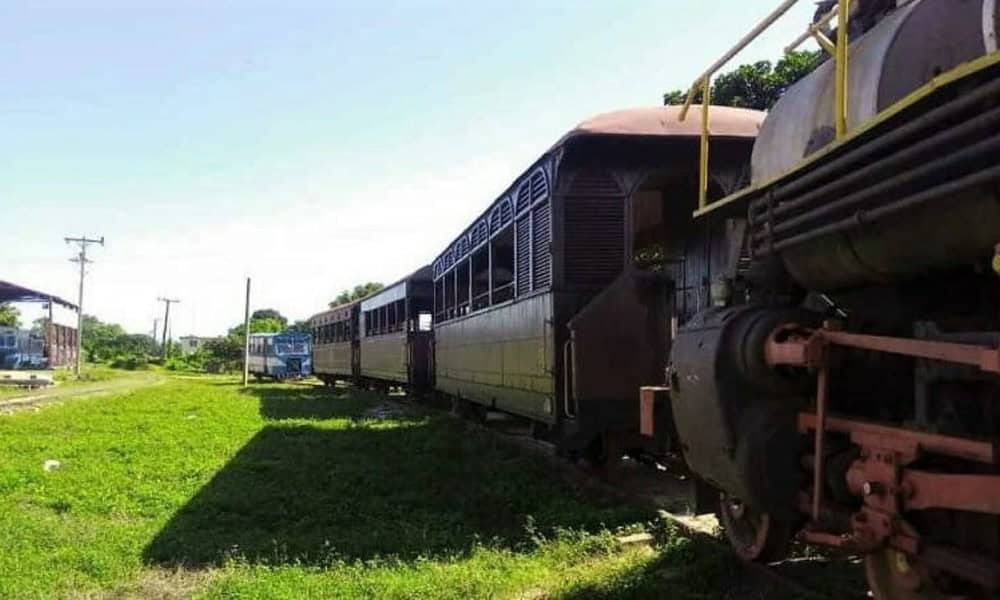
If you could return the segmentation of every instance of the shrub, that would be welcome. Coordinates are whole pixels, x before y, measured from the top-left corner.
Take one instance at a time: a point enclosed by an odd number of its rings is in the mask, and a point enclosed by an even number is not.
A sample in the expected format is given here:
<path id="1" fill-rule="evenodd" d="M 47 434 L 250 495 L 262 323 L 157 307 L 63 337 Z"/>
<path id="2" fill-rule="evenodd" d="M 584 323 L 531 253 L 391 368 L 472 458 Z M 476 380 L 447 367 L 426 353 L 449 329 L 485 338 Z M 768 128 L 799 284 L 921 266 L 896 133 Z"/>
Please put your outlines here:
<path id="1" fill-rule="evenodd" d="M 145 369 L 148 365 L 148 358 L 143 354 L 118 354 L 112 358 L 109 364 L 112 368 L 130 370 Z"/>

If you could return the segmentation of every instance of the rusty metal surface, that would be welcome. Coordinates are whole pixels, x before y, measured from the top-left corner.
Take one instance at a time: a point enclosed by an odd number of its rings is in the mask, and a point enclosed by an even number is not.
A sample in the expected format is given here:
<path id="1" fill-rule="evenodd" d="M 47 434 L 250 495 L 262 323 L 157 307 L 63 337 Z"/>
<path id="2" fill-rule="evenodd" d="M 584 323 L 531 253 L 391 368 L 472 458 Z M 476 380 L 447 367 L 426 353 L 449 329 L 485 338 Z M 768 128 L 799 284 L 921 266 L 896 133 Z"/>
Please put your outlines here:
<path id="1" fill-rule="evenodd" d="M 982 441 L 910 430 L 846 418 L 830 416 L 826 421 L 827 430 L 846 434 L 857 433 L 868 434 L 889 440 L 894 439 L 903 442 L 912 442 L 925 451 L 987 464 L 1000 464 L 1000 456 L 996 443 L 989 441 Z M 800 413 L 798 420 L 800 431 L 806 432 L 814 430 L 816 426 L 816 415 L 809 413 Z"/>
<path id="2" fill-rule="evenodd" d="M 640 388 L 640 433 L 645 436 L 650 437 L 655 437 L 657 433 L 656 423 L 657 419 L 657 411 L 658 405 L 669 401 L 668 394 L 669 388 L 658 386 L 645 386 Z"/>
<path id="3" fill-rule="evenodd" d="M 587 420 L 594 435 L 609 429 L 634 429 L 639 417 L 634 399 L 635 390 L 652 382 L 662 381 L 664 367 L 667 361 L 665 341 L 669 334 L 669 323 L 662 308 L 663 282 L 654 276 L 630 268 L 625 270 L 616 280 L 598 294 L 566 323 L 572 337 L 572 396 L 576 405 L 581 407 L 578 419 Z"/>
<path id="4" fill-rule="evenodd" d="M 936 360 L 973 366 L 987 372 L 1000 373 L 1000 349 L 974 345 L 870 335 L 825 330 L 821 332 L 823 338 L 831 343 L 847 347 L 891 353 L 919 358 Z"/>
<path id="5" fill-rule="evenodd" d="M 908 470 L 903 473 L 902 484 L 903 505 L 908 509 L 921 509 L 942 508 L 993 514 L 1000 514 L 1000 475 L 979 475 L 932 473 L 914 470 Z"/>
<path id="6" fill-rule="evenodd" d="M 681 106 L 658 106 L 623 110 L 605 113 L 592 117 L 580 123 L 563 137 L 556 145 L 560 145 L 578 136 L 588 134 L 611 135 L 690 137 L 701 137 L 701 107 L 693 108 L 683 122 L 679 120 Z M 712 106 L 710 110 L 710 134 L 714 137 L 735 137 L 752 138 L 757 136 L 760 126 L 764 119 L 765 113 L 753 110 L 718 106 Z"/>
<path id="7" fill-rule="evenodd" d="M 907 4 L 886 17 L 860 39 L 852 40 L 850 51 L 848 127 L 852 129 L 868 121 L 880 111 L 918 88 L 937 75 L 986 53 L 983 23 L 983 0 L 923 0 Z M 772 109 L 761 129 L 753 160 L 753 182 L 759 183 L 778 177 L 793 168 L 799 161 L 833 141 L 834 119 L 834 61 L 830 60 L 792 87 Z"/>

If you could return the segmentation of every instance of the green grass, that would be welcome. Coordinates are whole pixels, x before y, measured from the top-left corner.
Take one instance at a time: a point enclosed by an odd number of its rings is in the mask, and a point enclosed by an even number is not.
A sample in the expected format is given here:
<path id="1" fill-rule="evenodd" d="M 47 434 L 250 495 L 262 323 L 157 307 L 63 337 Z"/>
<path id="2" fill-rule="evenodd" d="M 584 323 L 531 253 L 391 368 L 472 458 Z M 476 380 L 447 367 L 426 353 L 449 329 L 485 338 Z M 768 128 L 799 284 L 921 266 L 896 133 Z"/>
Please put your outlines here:
<path id="1" fill-rule="evenodd" d="M 733 564 L 723 551 L 681 537 L 634 508 L 585 498 L 560 481 L 542 461 L 487 434 L 476 433 L 446 415 L 414 409 L 382 420 L 366 416 L 380 397 L 349 390 L 332 391 L 306 385 L 256 385 L 243 394 L 232 377 L 179 378 L 119 395 L 79 399 L 36 411 L 0 417 L 0 598 L 96 597 L 322 598 L 484 598 L 719 597 Z M 655 549 L 620 547 L 615 533 L 654 530 L 660 543 Z M 62 462 L 59 469 L 45 472 L 42 464 L 51 458 Z"/>

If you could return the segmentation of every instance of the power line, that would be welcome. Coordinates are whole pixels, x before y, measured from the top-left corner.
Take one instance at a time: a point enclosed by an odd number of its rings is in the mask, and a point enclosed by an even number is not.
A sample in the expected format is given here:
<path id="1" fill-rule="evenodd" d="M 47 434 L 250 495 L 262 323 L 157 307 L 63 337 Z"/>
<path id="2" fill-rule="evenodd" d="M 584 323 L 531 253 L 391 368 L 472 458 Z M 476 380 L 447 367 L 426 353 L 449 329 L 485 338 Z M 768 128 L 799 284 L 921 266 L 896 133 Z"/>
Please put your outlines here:
<path id="1" fill-rule="evenodd" d="M 78 310 L 78 323 L 76 341 L 76 354 L 75 375 L 80 376 L 82 360 L 83 314 L 84 281 L 86 273 L 86 265 L 94 261 L 87 259 L 87 249 L 90 244 L 100 244 L 103 248 L 104 244 L 104 235 L 98 239 L 82 236 L 78 238 L 66 237 L 64 239 L 67 244 L 72 243 L 76 243 L 80 249 L 76 257 L 69 259 L 72 262 L 78 263 L 80 267 L 79 278 L 79 286 L 77 310 Z"/>
<path id="2" fill-rule="evenodd" d="M 167 358 L 169 354 L 168 337 L 168 333 L 170 310 L 171 304 L 180 303 L 179 299 L 160 297 L 157 300 L 165 303 L 165 312 L 162 331 L 162 340 L 164 358 Z"/>

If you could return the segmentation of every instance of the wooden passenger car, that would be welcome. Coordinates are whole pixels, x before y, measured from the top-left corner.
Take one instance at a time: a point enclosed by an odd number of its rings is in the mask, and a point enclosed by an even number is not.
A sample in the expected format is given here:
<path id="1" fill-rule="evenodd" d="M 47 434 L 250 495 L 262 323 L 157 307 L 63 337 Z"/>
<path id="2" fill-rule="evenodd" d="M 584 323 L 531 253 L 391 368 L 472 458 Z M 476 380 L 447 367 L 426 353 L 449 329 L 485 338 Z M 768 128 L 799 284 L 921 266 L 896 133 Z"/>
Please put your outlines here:
<path id="1" fill-rule="evenodd" d="M 338 380 L 353 380 L 358 372 L 359 360 L 359 343 L 358 332 L 360 301 L 355 301 L 318 314 L 310 318 L 309 322 L 312 329 L 313 353 L 313 373 L 328 385 L 333 385 Z"/>
<path id="2" fill-rule="evenodd" d="M 430 354 L 432 330 L 432 284 L 430 267 L 426 266 L 397 282 L 363 299 L 360 303 L 360 376 L 363 382 L 379 386 L 403 385 L 418 389 L 425 388 L 431 383 L 432 378 Z"/>
<path id="3" fill-rule="evenodd" d="M 731 251 L 733 225 L 720 221 L 691 236 L 691 212 L 697 208 L 700 119 L 697 109 L 682 123 L 674 106 L 612 112 L 584 122 L 561 139 L 518 178 L 433 262 L 434 289 L 436 388 L 441 393 L 523 417 L 547 426 L 569 449 L 590 446 L 607 429 L 633 430 L 638 422 L 637 392 L 641 386 L 663 382 L 675 306 L 689 311 L 710 305 L 711 265 L 722 271 Z M 762 113 L 735 109 L 712 108 L 713 197 L 732 190 L 743 179 Z M 642 269 L 634 259 L 648 250 L 655 256 L 656 272 Z M 678 248 L 664 240 L 674 233 L 687 242 Z"/>

